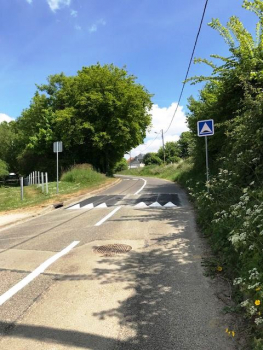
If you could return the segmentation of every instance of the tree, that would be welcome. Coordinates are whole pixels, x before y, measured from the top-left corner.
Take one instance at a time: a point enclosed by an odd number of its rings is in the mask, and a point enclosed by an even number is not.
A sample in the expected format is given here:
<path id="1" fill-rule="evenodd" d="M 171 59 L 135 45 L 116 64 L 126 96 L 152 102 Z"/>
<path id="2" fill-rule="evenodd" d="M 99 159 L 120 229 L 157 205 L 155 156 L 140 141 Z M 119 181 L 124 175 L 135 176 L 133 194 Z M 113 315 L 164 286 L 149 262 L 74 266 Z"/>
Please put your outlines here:
<path id="1" fill-rule="evenodd" d="M 149 153 L 145 154 L 145 155 L 143 159 L 144 164 L 147 165 L 154 165 L 152 164 L 160 165 L 162 164 L 162 160 L 158 157 L 157 153 Z"/>
<path id="2" fill-rule="evenodd" d="M 124 158 L 123 157 L 120 161 L 115 164 L 114 168 L 114 172 L 121 172 L 119 171 L 127 170 L 128 168 L 127 160 Z"/>
<path id="3" fill-rule="evenodd" d="M 15 120 L 9 123 L 5 122 L 0 123 L 0 141 L 1 139 L 0 148 L 0 159 L 1 159 L 7 163 L 9 167 L 12 172 L 17 172 L 18 168 L 17 157 L 20 151 L 23 147 L 22 143 L 21 142 L 21 134 L 19 130 L 17 129 Z"/>
<path id="4" fill-rule="evenodd" d="M 186 131 L 181 134 L 177 144 L 179 150 L 179 154 L 178 154 L 180 158 L 186 158 L 190 156 L 191 149 L 192 145 L 192 135 L 190 131 Z"/>
<path id="5" fill-rule="evenodd" d="M 166 142 L 165 147 L 165 159 L 166 163 L 175 163 L 179 161 L 179 148 L 177 142 L 172 142 Z M 164 159 L 163 151 L 163 147 L 160 147 L 160 148 L 157 153 L 157 154 L 160 159 Z"/>
<path id="6" fill-rule="evenodd" d="M 56 74 L 48 78 L 48 83 L 39 86 L 29 108 L 24 111 L 18 121 L 18 125 L 24 132 L 26 146 L 22 156 L 26 157 L 26 153 L 40 155 L 47 160 L 52 158 L 52 143 L 60 139 L 64 145 L 64 149 L 62 161 L 68 166 L 74 163 L 89 163 L 103 172 L 111 172 L 117 161 L 121 160 L 124 154 L 140 144 L 146 136 L 146 131 L 150 124 L 151 118 L 149 111 L 152 105 L 150 93 L 141 85 L 136 82 L 136 77 L 129 74 L 124 68 L 120 69 L 112 65 L 103 65 L 98 64 L 88 67 L 84 67 L 75 76 L 67 77 L 63 74 Z"/>
<path id="7" fill-rule="evenodd" d="M 0 159 L 0 179 L 1 179 L 8 175 L 9 173 L 7 163 Z"/>
<path id="8" fill-rule="evenodd" d="M 255 38 L 245 29 L 241 21 L 236 16 L 232 16 L 225 27 L 217 19 L 213 19 L 209 26 L 218 31 L 229 46 L 230 56 L 225 58 L 218 55 L 211 55 L 213 62 L 203 59 L 196 60 L 196 62 L 207 63 L 212 69 L 212 74 L 208 77 L 194 77 L 190 79 L 195 83 L 203 81 L 208 81 L 201 92 L 199 100 L 189 98 L 189 105 L 188 124 L 193 136 L 194 144 L 193 152 L 195 164 L 203 167 L 205 159 L 204 154 L 204 139 L 196 137 L 196 124 L 198 120 L 214 118 L 215 124 L 215 135 L 209 139 L 209 161 L 213 172 L 222 164 L 222 157 L 228 163 L 228 167 L 240 174 L 240 182 L 249 183 L 257 174 L 257 178 L 262 177 L 263 167 L 263 137 L 262 132 L 263 102 L 263 49 L 263 2 L 260 0 L 244 1 L 243 7 L 255 13 L 259 19 Z M 217 60 L 221 60 L 221 65 L 214 64 Z"/>

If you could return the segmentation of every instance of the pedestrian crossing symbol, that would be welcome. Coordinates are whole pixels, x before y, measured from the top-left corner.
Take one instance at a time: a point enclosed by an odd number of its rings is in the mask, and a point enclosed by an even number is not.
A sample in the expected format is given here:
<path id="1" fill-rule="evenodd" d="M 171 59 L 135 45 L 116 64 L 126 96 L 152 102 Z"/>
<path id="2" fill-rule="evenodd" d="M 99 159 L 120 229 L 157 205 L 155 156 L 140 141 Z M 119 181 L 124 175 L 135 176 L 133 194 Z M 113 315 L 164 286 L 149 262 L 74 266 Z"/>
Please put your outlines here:
<path id="1" fill-rule="evenodd" d="M 208 120 L 198 121 L 197 124 L 198 136 L 209 136 L 214 135 L 214 123 L 213 119 Z"/>

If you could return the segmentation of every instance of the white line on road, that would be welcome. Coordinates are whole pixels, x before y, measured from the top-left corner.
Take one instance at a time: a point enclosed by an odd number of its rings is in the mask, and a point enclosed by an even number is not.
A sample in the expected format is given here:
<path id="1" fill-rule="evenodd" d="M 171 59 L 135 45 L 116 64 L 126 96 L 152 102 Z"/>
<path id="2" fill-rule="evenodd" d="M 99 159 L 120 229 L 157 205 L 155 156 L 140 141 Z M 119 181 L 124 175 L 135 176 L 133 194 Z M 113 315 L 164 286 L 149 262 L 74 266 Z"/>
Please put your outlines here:
<path id="1" fill-rule="evenodd" d="M 116 208 L 101 220 L 97 223 L 96 222 L 95 226 L 99 226 L 103 223 L 109 218 L 115 214 L 121 207 L 122 206 L 120 206 Z"/>
<path id="2" fill-rule="evenodd" d="M 14 295 L 28 284 L 44 271 L 52 264 L 61 257 L 66 254 L 80 242 L 78 241 L 74 241 L 67 247 L 60 252 L 56 254 L 52 257 L 50 258 L 42 264 L 36 269 L 32 272 L 26 277 L 2 295 L 0 297 L 0 306 L 3 304 Z"/>
<path id="3" fill-rule="evenodd" d="M 141 178 L 139 179 L 144 181 L 144 185 L 134 194 L 136 195 L 140 193 L 146 185 L 147 183 L 147 181 L 145 179 Z"/>

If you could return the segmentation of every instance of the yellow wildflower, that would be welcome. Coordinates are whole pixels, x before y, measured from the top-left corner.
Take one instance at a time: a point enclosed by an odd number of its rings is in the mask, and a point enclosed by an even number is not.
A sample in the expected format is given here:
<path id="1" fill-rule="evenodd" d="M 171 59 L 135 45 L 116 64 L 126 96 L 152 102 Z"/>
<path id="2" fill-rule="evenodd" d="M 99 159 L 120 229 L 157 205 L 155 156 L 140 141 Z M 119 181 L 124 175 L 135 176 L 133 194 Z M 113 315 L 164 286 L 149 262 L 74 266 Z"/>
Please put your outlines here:
<path id="1" fill-rule="evenodd" d="M 255 305 L 258 306 L 262 303 L 261 302 L 260 300 L 255 300 Z"/>
<path id="2" fill-rule="evenodd" d="M 261 314 L 260 310 L 258 313 L 259 317 Z"/>
<path id="3" fill-rule="evenodd" d="M 259 291 L 261 290 L 261 287 L 258 287 L 254 290 Z"/>
<path id="4" fill-rule="evenodd" d="M 217 266 L 217 271 L 221 272 L 223 269 L 221 266 Z"/>
<path id="5" fill-rule="evenodd" d="M 229 329 L 227 327 L 225 331 L 227 334 L 229 331 Z"/>
<path id="6" fill-rule="evenodd" d="M 235 332 L 233 330 L 232 332 L 232 336 L 234 337 L 235 336 Z"/>

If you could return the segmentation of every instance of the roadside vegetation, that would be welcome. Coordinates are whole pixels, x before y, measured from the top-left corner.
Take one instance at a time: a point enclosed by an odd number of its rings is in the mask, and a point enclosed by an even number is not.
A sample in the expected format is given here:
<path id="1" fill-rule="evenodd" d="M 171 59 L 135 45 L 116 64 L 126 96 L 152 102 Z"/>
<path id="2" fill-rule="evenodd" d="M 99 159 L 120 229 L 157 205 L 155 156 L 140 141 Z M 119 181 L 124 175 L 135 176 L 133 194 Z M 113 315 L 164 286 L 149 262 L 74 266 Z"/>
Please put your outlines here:
<path id="1" fill-rule="evenodd" d="M 114 180 L 111 178 L 107 178 L 105 175 L 95 172 L 89 164 L 83 164 L 77 165 L 67 172 L 63 174 L 59 183 L 59 194 L 56 193 L 57 186 L 57 182 L 50 182 L 48 188 L 49 194 L 42 193 L 42 189 L 41 185 L 24 186 L 24 200 L 21 202 L 20 193 L 20 187 L 10 186 L 9 187 L 5 186 L 0 187 L 0 211 L 4 211 L 26 207 L 46 205 L 49 203 L 53 203 L 65 200 L 72 194 L 79 195 L 87 193 L 92 190 L 94 190 L 102 185 L 109 183 Z"/>
<path id="2" fill-rule="evenodd" d="M 229 57 L 211 54 L 211 60 L 203 59 L 196 59 L 196 63 L 205 63 L 211 67 L 211 76 L 200 76 L 189 79 L 193 84 L 205 82 L 198 99 L 190 97 L 188 106 L 189 112 L 187 117 L 190 134 L 188 148 L 190 159 L 173 166 L 150 166 L 137 170 L 137 174 L 162 177 L 178 181 L 187 189 L 196 209 L 199 226 L 209 240 L 216 258 L 210 269 L 228 279 L 232 285 L 231 299 L 237 304 L 231 311 L 243 316 L 246 321 L 246 329 L 242 329 L 243 334 L 249 339 L 248 349 L 263 350 L 263 28 L 263 0 L 243 1 L 243 7 L 258 17 L 255 36 L 249 33 L 237 17 L 232 16 L 226 26 L 222 25 L 218 19 L 213 19 L 210 26 L 219 32 L 229 47 Z M 209 182 L 206 182 L 205 169 L 205 139 L 197 136 L 197 120 L 214 119 L 215 125 L 215 135 L 208 138 L 210 174 Z M 238 337 L 240 330 L 237 324 L 226 330 L 227 335 Z M 132 175 L 136 174 L 136 170 L 131 170 Z M 174 174 L 169 173 L 169 168 Z"/>
<path id="3" fill-rule="evenodd" d="M 174 181 L 182 181 L 182 178 L 185 177 L 188 172 L 193 166 L 191 159 L 186 159 L 188 160 L 181 160 L 177 163 L 166 165 L 168 164 L 156 165 L 150 165 L 139 168 L 135 168 L 124 170 L 126 171 L 121 171 L 120 174 L 125 175 L 144 176 L 155 177 L 169 180 Z"/>

